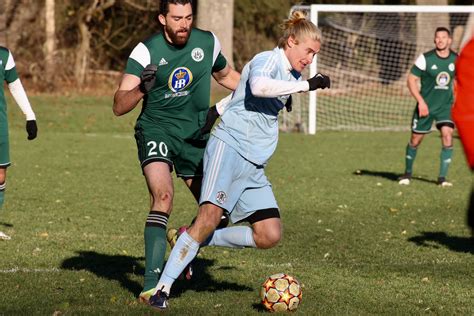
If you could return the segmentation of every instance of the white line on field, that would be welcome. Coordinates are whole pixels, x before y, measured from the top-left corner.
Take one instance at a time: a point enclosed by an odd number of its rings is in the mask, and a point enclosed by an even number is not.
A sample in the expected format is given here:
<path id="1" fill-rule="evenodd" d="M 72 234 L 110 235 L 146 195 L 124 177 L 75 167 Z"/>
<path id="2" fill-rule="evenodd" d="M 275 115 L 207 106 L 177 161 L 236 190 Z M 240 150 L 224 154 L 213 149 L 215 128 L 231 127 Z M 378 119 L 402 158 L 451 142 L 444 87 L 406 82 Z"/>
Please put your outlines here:
<path id="1" fill-rule="evenodd" d="M 109 137 L 121 139 L 132 139 L 133 137 L 132 135 L 126 134 L 99 134 L 101 135 L 94 133 L 86 133 L 85 135 L 88 137 Z"/>
<path id="2" fill-rule="evenodd" d="M 0 274 L 17 273 L 53 273 L 61 271 L 61 270 L 57 268 L 53 268 L 39 269 L 41 268 L 35 269 L 24 268 L 14 267 L 16 268 L 6 269 L 0 269 Z"/>

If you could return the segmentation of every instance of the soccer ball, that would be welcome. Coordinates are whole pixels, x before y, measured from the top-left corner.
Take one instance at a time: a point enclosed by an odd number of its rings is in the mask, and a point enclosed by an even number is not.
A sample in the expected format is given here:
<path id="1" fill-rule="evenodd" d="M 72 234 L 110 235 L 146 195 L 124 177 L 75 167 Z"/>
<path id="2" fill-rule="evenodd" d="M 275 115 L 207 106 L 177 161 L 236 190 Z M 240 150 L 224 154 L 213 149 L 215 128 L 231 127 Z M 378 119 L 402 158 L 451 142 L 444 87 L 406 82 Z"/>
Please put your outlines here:
<path id="1" fill-rule="evenodd" d="M 262 304 L 267 310 L 272 312 L 289 311 L 295 311 L 298 307 L 302 299 L 302 292 L 300 284 L 295 278 L 283 273 L 271 275 L 262 285 L 260 293 Z"/>

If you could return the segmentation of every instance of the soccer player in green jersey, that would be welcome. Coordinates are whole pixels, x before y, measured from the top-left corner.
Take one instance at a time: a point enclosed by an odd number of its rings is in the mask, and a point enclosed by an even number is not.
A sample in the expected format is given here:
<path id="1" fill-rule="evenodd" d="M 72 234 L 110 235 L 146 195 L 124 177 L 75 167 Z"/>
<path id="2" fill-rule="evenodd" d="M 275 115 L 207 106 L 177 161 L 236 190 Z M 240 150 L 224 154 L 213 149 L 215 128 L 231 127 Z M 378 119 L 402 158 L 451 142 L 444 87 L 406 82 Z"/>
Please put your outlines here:
<path id="1" fill-rule="evenodd" d="M 162 30 L 136 46 L 129 57 L 124 75 L 115 94 L 113 109 L 114 115 L 123 115 L 135 108 L 142 98 L 143 105 L 135 127 L 135 137 L 138 149 L 138 156 L 151 198 L 151 208 L 145 224 L 145 277 L 143 290 L 139 296 L 140 301 L 147 302 L 157 282 L 163 266 L 166 247 L 166 229 L 169 216 L 172 210 L 174 189 L 171 174 L 174 168 L 177 176 L 183 179 L 197 201 L 199 200 L 202 177 L 203 155 L 209 134 L 200 131 L 205 125 L 209 110 L 211 75 L 220 85 L 235 91 L 241 75 L 231 68 L 222 54 L 219 41 L 213 33 L 201 30 L 193 27 L 193 0 L 170 0 L 160 2 L 160 13 L 158 17 Z"/>
<path id="2" fill-rule="evenodd" d="M 6 48 L 0 46 L 0 76 L 1 82 L 5 81 L 14 99 L 26 117 L 26 129 L 29 141 L 37 137 L 37 131 L 36 118 L 28 99 L 26 93 L 18 76 L 14 60 L 10 51 Z M 6 179 L 7 167 L 11 165 L 9 154 L 9 141 L 7 113 L 7 105 L 5 99 L 3 83 L 0 88 L 0 210 L 3 204 L 6 185 Z M 0 240 L 7 240 L 11 239 L 11 237 L 0 231 Z"/>
<path id="3" fill-rule="evenodd" d="M 410 73 L 407 80 L 408 89 L 417 102 L 412 121 L 412 131 L 410 140 L 406 148 L 406 163 L 405 174 L 399 178 L 399 184 L 404 185 L 409 185 L 411 180 L 413 170 L 413 166 L 418 147 L 426 134 L 430 132 L 433 122 L 436 121 L 436 127 L 441 132 L 442 147 L 440 157 L 440 168 L 437 183 L 444 187 L 453 185 L 446 180 L 449 165 L 451 161 L 453 149 L 452 137 L 454 128 L 454 123 L 451 117 L 451 108 L 454 100 L 453 93 L 453 86 L 455 71 L 455 65 L 457 54 L 450 50 L 452 40 L 450 31 L 444 27 L 438 27 L 435 32 L 435 49 L 420 55 L 411 69 Z"/>

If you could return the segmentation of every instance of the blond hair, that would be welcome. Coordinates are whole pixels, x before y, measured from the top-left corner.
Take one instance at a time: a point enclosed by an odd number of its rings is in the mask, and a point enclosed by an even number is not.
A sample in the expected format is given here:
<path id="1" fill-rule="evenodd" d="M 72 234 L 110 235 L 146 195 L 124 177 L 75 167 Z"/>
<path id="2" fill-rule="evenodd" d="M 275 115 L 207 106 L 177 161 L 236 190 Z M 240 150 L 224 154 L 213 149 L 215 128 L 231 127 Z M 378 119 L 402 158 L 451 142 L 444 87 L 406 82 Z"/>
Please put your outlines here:
<path id="1" fill-rule="evenodd" d="M 308 38 L 316 41 L 321 42 L 321 32 L 318 27 L 308 20 L 306 19 L 306 15 L 300 11 L 293 11 L 289 19 L 283 21 L 283 23 L 279 26 L 283 30 L 283 34 L 278 42 L 278 48 L 286 48 L 288 39 L 292 36 L 298 44 L 299 39 Z"/>

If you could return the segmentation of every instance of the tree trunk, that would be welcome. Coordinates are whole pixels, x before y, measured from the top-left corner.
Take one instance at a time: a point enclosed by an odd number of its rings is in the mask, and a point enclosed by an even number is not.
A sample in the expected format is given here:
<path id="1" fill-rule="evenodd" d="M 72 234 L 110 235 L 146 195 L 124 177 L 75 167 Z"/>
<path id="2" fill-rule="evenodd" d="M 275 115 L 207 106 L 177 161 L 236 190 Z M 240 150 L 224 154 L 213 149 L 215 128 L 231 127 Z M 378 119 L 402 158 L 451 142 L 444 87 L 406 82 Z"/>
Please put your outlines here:
<path id="1" fill-rule="evenodd" d="M 212 31 L 218 38 L 221 44 L 222 52 L 231 66 L 233 66 L 233 22 L 234 0 L 222 0 L 218 1 L 212 0 L 198 0 L 197 17 L 197 27 L 206 30 Z"/>
<path id="2" fill-rule="evenodd" d="M 91 32 L 89 28 L 89 24 L 95 14 L 100 14 L 115 4 L 115 0 L 93 0 L 79 15 L 77 21 L 77 25 L 79 33 L 79 41 L 76 53 L 75 64 L 74 68 L 76 81 L 80 88 L 84 83 L 86 78 L 86 74 L 89 69 L 89 64 L 91 48 Z"/>
<path id="3" fill-rule="evenodd" d="M 418 55 L 430 49 L 434 48 L 433 43 L 435 29 L 442 26 L 450 29 L 449 18 L 449 13 L 441 13 L 437 14 L 429 13 L 417 13 L 417 55 Z M 417 5 L 448 5 L 448 0 L 416 0 Z"/>
<path id="4" fill-rule="evenodd" d="M 2 46 L 6 46 L 6 18 L 7 4 L 8 6 L 7 1 L 3 1 L 0 5 L 0 45 Z"/>
<path id="5" fill-rule="evenodd" d="M 91 35 L 88 27 L 85 21 L 79 20 L 78 26 L 80 37 L 80 41 L 76 52 L 75 65 L 75 75 L 77 83 L 80 87 L 84 84 L 86 73 L 88 66 L 89 57 L 90 53 L 90 45 Z"/>
<path id="6" fill-rule="evenodd" d="M 45 38 L 45 70 L 46 80 L 50 86 L 49 89 L 55 89 L 54 85 L 55 81 L 53 77 L 55 70 L 55 53 L 56 47 L 55 24 L 55 0 L 46 0 L 45 7 Z"/>

